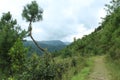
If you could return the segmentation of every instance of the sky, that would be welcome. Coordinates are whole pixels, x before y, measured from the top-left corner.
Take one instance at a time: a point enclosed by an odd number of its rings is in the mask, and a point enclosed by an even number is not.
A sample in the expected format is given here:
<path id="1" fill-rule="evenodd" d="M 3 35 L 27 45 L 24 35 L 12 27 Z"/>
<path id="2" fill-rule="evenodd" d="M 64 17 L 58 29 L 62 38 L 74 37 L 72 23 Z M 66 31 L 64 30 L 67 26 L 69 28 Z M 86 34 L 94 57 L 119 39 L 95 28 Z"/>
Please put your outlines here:
<path id="1" fill-rule="evenodd" d="M 65 42 L 72 42 L 74 37 L 78 38 L 82 38 L 85 35 L 87 35 L 94 31 L 94 29 L 98 27 L 99 26 L 99 22 L 102 22 L 101 17 L 105 17 L 106 13 L 104 9 L 105 8 L 105 4 L 107 4 L 111 1 L 109 0 L 36 0 L 39 6 L 44 10 L 43 15 L 43 20 L 35 23 L 33 23 L 33 37 L 38 41 L 55 40 L 61 40 Z M 26 4 L 30 3 L 34 0 L 0 0 L 0 18 L 2 15 L 2 13 L 6 13 L 6 12 L 10 11 L 13 17 L 13 19 L 17 19 L 18 24 L 20 25 L 22 29 L 28 29 L 28 24 L 30 24 L 24 21 L 26 20 L 23 20 L 22 16 L 21 16 L 23 8 Z M 28 38 L 26 39 L 30 40 L 32 39 Z"/>

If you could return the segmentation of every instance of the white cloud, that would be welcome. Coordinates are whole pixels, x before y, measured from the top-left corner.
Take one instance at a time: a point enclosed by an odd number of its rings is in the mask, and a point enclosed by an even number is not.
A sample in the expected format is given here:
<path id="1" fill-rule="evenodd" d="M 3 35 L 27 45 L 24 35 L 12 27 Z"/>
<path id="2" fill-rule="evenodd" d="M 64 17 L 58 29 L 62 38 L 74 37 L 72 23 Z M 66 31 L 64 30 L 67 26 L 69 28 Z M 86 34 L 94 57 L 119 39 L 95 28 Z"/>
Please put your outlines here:
<path id="1" fill-rule="evenodd" d="M 98 12 L 98 16 L 97 14 L 98 18 L 98 22 L 101 22 L 102 20 L 103 19 L 100 19 L 105 17 L 107 13 L 106 12 L 102 7 Z"/>
<path id="2" fill-rule="evenodd" d="M 93 28 L 89 29 L 84 26 L 84 24 L 78 24 L 77 26 L 76 24 L 74 31 L 71 35 L 66 36 L 61 40 L 65 41 L 63 40 L 68 41 L 73 41 L 75 36 L 76 39 L 82 38 L 84 35 L 87 35 L 91 33 L 91 32 L 95 30 Z"/>
<path id="3" fill-rule="evenodd" d="M 104 10 L 103 12 L 104 5 L 105 3 L 109 1 L 110 0 L 99 0 L 101 1 L 95 0 L 36 0 L 41 7 L 42 7 L 44 11 L 43 16 L 43 21 L 33 24 L 34 27 L 33 32 L 33 36 L 34 36 L 36 40 L 46 40 L 57 39 L 65 41 L 73 41 L 73 37 L 80 38 L 84 35 L 88 34 L 94 30 L 94 28 L 98 26 L 98 21 L 99 23 L 100 19 L 99 17 L 103 17 L 105 14 Z M 24 20 L 23 22 L 21 15 L 23 7 L 24 6 L 28 3 L 29 3 L 33 0 L 0 0 L 0 14 L 4 12 L 10 11 L 13 15 L 14 18 L 17 18 L 18 22 L 22 27 L 23 29 L 27 29 L 28 23 L 27 24 Z"/>

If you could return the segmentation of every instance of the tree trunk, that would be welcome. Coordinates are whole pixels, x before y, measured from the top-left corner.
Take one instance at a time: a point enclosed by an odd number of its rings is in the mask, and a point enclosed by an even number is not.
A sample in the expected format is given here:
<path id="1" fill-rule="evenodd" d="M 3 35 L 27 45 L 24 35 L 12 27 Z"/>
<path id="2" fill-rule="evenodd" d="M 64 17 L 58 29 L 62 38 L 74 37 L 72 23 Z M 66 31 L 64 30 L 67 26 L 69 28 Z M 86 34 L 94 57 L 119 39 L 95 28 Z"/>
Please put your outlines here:
<path id="1" fill-rule="evenodd" d="M 31 21 L 29 25 L 29 30 L 28 31 L 30 32 L 29 35 L 30 36 L 32 40 L 39 49 L 40 50 L 43 52 L 45 52 L 45 49 L 40 47 L 39 45 L 35 40 L 32 35 L 32 32 Z"/>
<path id="2" fill-rule="evenodd" d="M 38 45 L 38 44 L 34 39 L 30 33 L 31 40 L 32 39 L 35 44 L 41 51 L 45 52 L 45 50 Z"/>

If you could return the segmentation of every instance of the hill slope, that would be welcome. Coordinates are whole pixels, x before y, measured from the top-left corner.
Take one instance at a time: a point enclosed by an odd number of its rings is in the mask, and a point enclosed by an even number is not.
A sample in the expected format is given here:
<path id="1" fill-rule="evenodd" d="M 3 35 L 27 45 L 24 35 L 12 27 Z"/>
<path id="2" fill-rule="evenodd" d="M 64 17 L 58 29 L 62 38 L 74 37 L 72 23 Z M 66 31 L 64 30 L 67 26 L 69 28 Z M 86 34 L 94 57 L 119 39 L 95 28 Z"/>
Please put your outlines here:
<path id="1" fill-rule="evenodd" d="M 84 56 L 89 55 L 94 55 L 109 54 L 110 57 L 114 60 L 116 60 L 120 58 L 120 13 L 119 15 L 120 11 L 120 4 L 116 4 L 120 1 L 118 0 L 117 0 L 113 2 L 113 6 L 112 4 L 108 5 L 109 7 L 106 8 L 108 8 L 107 12 L 108 10 L 108 16 L 107 14 L 105 18 L 103 18 L 103 20 L 99 27 L 94 30 L 95 31 L 90 34 L 85 36 L 81 39 L 79 39 L 73 43 L 68 47 L 66 48 L 66 52 L 67 50 L 70 51 L 68 50 L 72 51 L 74 50 L 76 52 L 80 52 L 80 55 Z M 113 7 L 114 9 L 109 8 L 110 7 Z M 117 6 L 114 6 L 115 5 Z M 112 12 L 109 12 L 110 11 Z"/>
<path id="2" fill-rule="evenodd" d="M 111 73 L 113 76 L 112 75 L 113 80 L 120 80 L 120 3 L 119 5 L 120 1 L 120 0 L 112 0 L 110 4 L 106 5 L 107 7 L 106 11 L 107 11 L 108 14 L 106 16 L 101 23 L 99 27 L 94 30 L 95 31 L 90 34 L 85 36 L 81 39 L 79 39 L 74 42 L 69 46 L 65 48 L 65 49 L 61 51 L 63 57 L 67 57 L 75 55 L 87 56 L 96 55 L 101 55 L 106 54 L 107 56 L 106 60 L 107 59 L 109 63 L 110 68 L 111 66 L 110 70 L 112 70 Z"/>
<path id="3" fill-rule="evenodd" d="M 47 48 L 48 50 L 48 51 L 52 52 L 60 50 L 64 48 L 66 47 L 64 46 L 66 46 L 64 42 L 58 40 L 54 40 L 52 41 L 38 41 L 37 43 L 43 48 Z M 31 48 L 29 49 L 30 51 L 29 52 L 31 53 L 36 52 L 40 54 L 43 52 L 40 52 L 40 51 L 36 46 L 33 41 L 27 41 L 25 42 L 24 43 L 25 46 Z"/>

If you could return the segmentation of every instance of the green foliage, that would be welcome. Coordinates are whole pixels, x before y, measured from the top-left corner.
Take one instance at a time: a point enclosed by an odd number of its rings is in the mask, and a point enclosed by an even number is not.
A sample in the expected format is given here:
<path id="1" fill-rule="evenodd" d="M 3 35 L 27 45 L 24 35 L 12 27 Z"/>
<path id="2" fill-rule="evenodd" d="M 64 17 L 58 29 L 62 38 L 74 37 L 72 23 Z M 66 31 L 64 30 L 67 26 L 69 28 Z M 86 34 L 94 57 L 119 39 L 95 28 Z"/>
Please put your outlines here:
<path id="1" fill-rule="evenodd" d="M 28 79 L 31 80 L 45 80 L 43 79 L 48 80 L 56 78 L 55 77 L 55 70 L 56 72 L 54 64 L 52 63 L 50 58 L 49 55 L 43 56 L 45 57 L 40 57 L 34 54 L 33 55 L 29 60 L 29 62 L 28 66 L 29 64 L 28 69 L 28 75 L 29 73 Z"/>
<path id="2" fill-rule="evenodd" d="M 9 67 L 11 75 L 15 74 L 13 75 L 18 74 L 22 73 L 25 67 L 26 58 L 27 54 L 26 55 L 27 51 L 27 48 L 24 48 L 23 43 L 19 38 L 18 39 L 13 46 L 14 47 L 10 47 L 12 48 L 10 49 L 8 54 L 10 59 L 9 63 L 10 65 L 10 67 Z"/>
<path id="3" fill-rule="evenodd" d="M 42 15 L 43 11 L 40 7 L 39 9 L 38 3 L 37 5 L 36 1 L 32 1 L 32 3 L 31 4 L 27 4 L 26 8 L 25 6 L 22 14 L 22 17 L 26 19 L 26 21 L 30 22 L 34 22 L 38 21 L 42 19 Z"/>
<path id="4" fill-rule="evenodd" d="M 93 72 L 94 64 L 94 60 L 97 58 L 99 58 L 99 55 L 98 57 L 94 56 L 96 57 L 92 56 L 94 57 L 90 57 L 86 59 L 86 66 L 76 75 L 71 78 L 71 80 L 92 80 L 88 78 L 90 77 L 88 77 L 91 73 L 92 70 Z"/>
<path id="5" fill-rule="evenodd" d="M 120 63 L 119 65 L 120 59 L 118 60 L 116 60 L 112 61 L 114 60 L 110 58 L 110 55 L 107 55 L 106 60 L 108 62 L 106 62 L 108 70 L 110 71 L 111 76 L 111 80 L 120 80 Z"/>
<path id="6" fill-rule="evenodd" d="M 80 73 L 72 78 L 71 80 L 85 80 L 86 77 L 90 71 L 90 68 L 86 67 L 83 69 L 82 69 L 81 73 Z"/>
<path id="7" fill-rule="evenodd" d="M 25 30 L 22 31 L 20 27 L 20 26 L 17 25 L 17 21 L 13 19 L 12 18 L 12 14 L 11 16 L 10 12 L 6 13 L 4 13 L 1 18 L 0 21 L 0 35 L 1 33 L 0 38 L 0 66 L 1 64 L 0 69 L 3 74 L 4 76 L 4 74 L 9 75 L 11 75 L 10 71 L 9 73 L 10 67 L 11 62 L 10 64 L 11 57 L 10 59 L 9 51 L 13 45 L 14 45 L 18 38 L 20 38 L 22 40 L 25 35 Z"/>
<path id="8" fill-rule="evenodd" d="M 65 70 L 66 71 L 70 70 L 66 68 L 70 65 L 63 62 L 61 63 L 60 61 L 59 63 L 57 62 L 58 63 L 54 62 L 54 61 L 51 56 L 51 54 L 45 54 L 42 56 L 38 56 L 37 54 L 33 54 L 32 56 L 28 58 L 26 65 L 26 70 L 23 71 L 24 74 L 21 75 L 21 77 L 16 77 L 16 79 L 29 80 L 61 80 L 63 76 L 65 74 Z"/>

